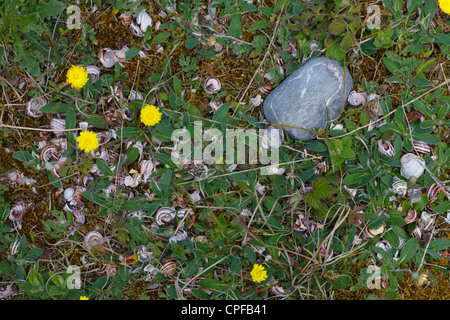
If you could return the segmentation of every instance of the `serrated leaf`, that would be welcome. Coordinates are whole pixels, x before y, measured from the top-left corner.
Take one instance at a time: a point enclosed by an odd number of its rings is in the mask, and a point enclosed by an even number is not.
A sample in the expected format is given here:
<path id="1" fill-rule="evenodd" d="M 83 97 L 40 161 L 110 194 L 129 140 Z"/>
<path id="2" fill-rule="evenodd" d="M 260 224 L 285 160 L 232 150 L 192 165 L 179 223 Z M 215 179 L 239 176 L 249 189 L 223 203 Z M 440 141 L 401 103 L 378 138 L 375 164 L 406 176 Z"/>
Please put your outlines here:
<path id="1" fill-rule="evenodd" d="M 338 35 L 342 33 L 347 27 L 347 23 L 343 20 L 340 18 L 336 18 L 330 23 L 329 28 L 330 33 L 334 35 Z"/>

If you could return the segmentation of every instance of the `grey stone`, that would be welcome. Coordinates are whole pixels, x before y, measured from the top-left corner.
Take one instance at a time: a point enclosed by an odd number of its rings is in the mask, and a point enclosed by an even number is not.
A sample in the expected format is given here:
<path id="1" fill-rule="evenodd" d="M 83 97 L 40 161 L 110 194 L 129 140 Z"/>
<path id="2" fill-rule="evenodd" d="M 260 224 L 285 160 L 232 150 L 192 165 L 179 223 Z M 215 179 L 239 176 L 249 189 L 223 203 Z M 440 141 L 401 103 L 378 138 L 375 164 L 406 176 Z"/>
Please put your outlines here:
<path id="1" fill-rule="evenodd" d="M 347 102 L 347 98 L 353 86 L 353 80 L 347 68 L 346 67 L 344 76 L 344 68 L 340 66 L 339 62 L 334 60 L 329 59 L 324 56 L 320 56 L 312 59 L 291 74 L 272 91 L 266 98 L 263 105 L 263 109 L 266 120 L 272 123 L 299 128 L 303 128 L 317 132 L 318 128 L 325 129 L 327 121 L 332 121 L 338 118 L 341 111 Z M 292 128 L 282 127 L 285 132 L 295 139 L 305 141 L 314 138 L 315 134 L 305 130 Z"/>

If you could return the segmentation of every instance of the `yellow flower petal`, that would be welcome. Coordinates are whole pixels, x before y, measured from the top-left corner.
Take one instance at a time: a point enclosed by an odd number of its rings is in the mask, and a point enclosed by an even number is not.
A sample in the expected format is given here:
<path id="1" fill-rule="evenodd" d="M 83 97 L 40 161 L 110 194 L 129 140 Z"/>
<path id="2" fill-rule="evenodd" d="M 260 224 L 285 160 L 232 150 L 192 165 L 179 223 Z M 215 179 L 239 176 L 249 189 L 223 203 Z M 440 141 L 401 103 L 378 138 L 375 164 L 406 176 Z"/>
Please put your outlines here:
<path id="1" fill-rule="evenodd" d="M 81 89 L 88 81 L 89 80 L 87 71 L 84 67 L 80 66 L 76 66 L 72 65 L 70 69 L 68 71 L 66 76 L 67 78 L 67 82 L 73 87 L 77 89 Z"/>
<path id="2" fill-rule="evenodd" d="M 90 299 L 86 296 L 80 296 L 80 300 L 88 300 Z"/>
<path id="3" fill-rule="evenodd" d="M 267 272 L 263 266 L 258 264 L 255 264 L 252 271 L 251 270 L 251 274 L 253 281 L 257 282 L 261 282 L 267 279 Z"/>
<path id="4" fill-rule="evenodd" d="M 99 143 L 97 136 L 94 132 L 86 131 L 84 131 L 80 133 L 80 134 L 77 138 L 78 145 L 80 149 L 86 152 L 90 152 L 94 150 L 98 147 Z"/>
<path id="5" fill-rule="evenodd" d="M 439 0 L 439 6 L 442 11 L 447 14 L 450 14 L 450 0 Z"/>
<path id="6" fill-rule="evenodd" d="M 156 106 L 152 105 L 146 105 L 142 108 L 141 112 L 140 117 L 141 122 L 148 126 L 152 126 L 160 122 L 161 120 L 161 116 L 162 114 Z"/>

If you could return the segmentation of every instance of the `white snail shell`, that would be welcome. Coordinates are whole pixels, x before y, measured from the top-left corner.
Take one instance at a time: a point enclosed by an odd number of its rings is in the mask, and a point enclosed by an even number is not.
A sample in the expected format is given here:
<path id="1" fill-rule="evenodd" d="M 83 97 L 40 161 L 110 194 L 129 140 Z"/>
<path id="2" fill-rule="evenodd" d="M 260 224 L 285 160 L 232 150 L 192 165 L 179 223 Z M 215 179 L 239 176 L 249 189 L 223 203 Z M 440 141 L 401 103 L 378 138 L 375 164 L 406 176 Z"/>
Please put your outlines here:
<path id="1" fill-rule="evenodd" d="M 205 91 L 205 93 L 210 94 L 214 94 L 220 91 L 221 87 L 221 83 L 217 78 L 213 77 L 208 77 L 204 82 L 203 87 Z"/>
<path id="2" fill-rule="evenodd" d="M 408 154 L 403 155 L 400 160 L 401 162 L 401 170 L 400 172 L 402 176 L 408 179 L 413 176 L 417 178 L 421 176 L 425 169 L 425 162 L 423 159 L 416 155 L 411 153 L 406 153 Z"/>
<path id="3" fill-rule="evenodd" d="M 426 143 L 422 141 L 413 141 L 413 146 L 414 150 L 418 152 L 419 153 L 426 154 L 430 155 L 432 152 L 432 150 L 430 146 Z"/>
<path id="4" fill-rule="evenodd" d="M 395 150 L 391 143 L 387 140 L 386 139 L 383 143 L 382 139 L 378 140 L 377 145 L 379 152 L 383 155 L 387 157 L 391 157 L 395 156 Z"/>
<path id="5" fill-rule="evenodd" d="M 116 56 L 115 51 L 109 48 L 104 48 L 100 50 L 98 54 L 98 58 L 105 68 L 109 68 L 113 67 L 116 62 L 118 62 L 118 60 Z"/>
<path id="6" fill-rule="evenodd" d="M 432 226 L 435 221 L 435 218 L 430 214 L 424 211 L 424 212 L 421 213 L 421 216 L 419 220 L 418 221 L 418 225 L 421 229 L 426 231 L 427 230 Z"/>
<path id="7" fill-rule="evenodd" d="M 85 216 L 84 212 L 80 210 L 81 211 L 75 211 L 72 213 L 74 217 L 77 224 L 84 224 L 85 222 Z"/>
<path id="8" fill-rule="evenodd" d="M 86 248 L 90 250 L 98 246 L 102 246 L 104 241 L 103 238 L 103 237 L 99 232 L 95 231 L 91 231 L 87 233 L 84 238 L 84 244 L 86 247 Z"/>
<path id="9" fill-rule="evenodd" d="M 36 97 L 27 102 L 26 106 L 27 114 L 32 117 L 36 118 L 44 116 L 42 115 L 44 114 L 40 111 L 42 107 L 48 103 L 48 100 L 44 97 Z"/>
<path id="10" fill-rule="evenodd" d="M 148 261 L 152 259 L 153 259 L 153 251 L 148 248 L 148 247 L 143 245 L 139 245 L 137 248 L 136 253 L 139 261 L 142 262 Z"/>
<path id="11" fill-rule="evenodd" d="M 396 177 L 394 177 L 393 180 L 392 188 L 392 192 L 401 196 L 405 196 L 405 195 L 407 191 L 407 182 Z"/>
<path id="12" fill-rule="evenodd" d="M 366 104 L 369 98 L 367 94 L 363 92 L 364 93 L 358 93 L 357 91 L 353 90 L 352 90 L 349 95 L 348 98 L 348 103 L 354 106 L 357 106 Z"/>
<path id="13" fill-rule="evenodd" d="M 100 75 L 100 68 L 94 65 L 90 65 L 86 67 L 88 74 L 90 74 L 92 79 L 92 83 L 94 83 L 99 79 Z"/>
<path id="14" fill-rule="evenodd" d="M 137 24 L 141 30 L 143 34 L 144 35 L 147 29 L 147 28 L 152 26 L 152 19 L 148 13 L 144 10 L 142 11 L 141 11 L 136 15 L 136 19 L 135 19 Z"/>

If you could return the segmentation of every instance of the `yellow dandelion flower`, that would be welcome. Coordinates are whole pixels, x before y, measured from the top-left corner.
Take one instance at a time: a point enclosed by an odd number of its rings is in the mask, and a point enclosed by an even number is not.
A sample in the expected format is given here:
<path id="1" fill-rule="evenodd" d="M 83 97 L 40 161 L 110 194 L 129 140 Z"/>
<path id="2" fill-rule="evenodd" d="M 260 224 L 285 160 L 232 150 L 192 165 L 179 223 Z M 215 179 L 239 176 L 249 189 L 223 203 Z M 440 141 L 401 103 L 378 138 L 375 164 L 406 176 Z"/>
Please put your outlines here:
<path id="1" fill-rule="evenodd" d="M 417 273 L 413 275 L 413 278 L 418 286 L 421 286 L 428 282 L 429 278 L 427 274 L 423 273 Z"/>
<path id="2" fill-rule="evenodd" d="M 80 134 L 77 138 L 78 145 L 80 149 L 86 152 L 90 152 L 96 149 L 99 145 L 99 143 L 97 135 L 93 132 L 88 131 L 84 131 L 80 133 Z"/>
<path id="3" fill-rule="evenodd" d="M 142 108 L 141 112 L 140 119 L 144 124 L 148 126 L 152 126 L 160 122 L 161 120 L 161 116 L 162 114 L 156 106 L 152 105 L 146 105 Z"/>
<path id="4" fill-rule="evenodd" d="M 267 279 L 267 273 L 265 269 L 262 265 L 256 264 L 255 264 L 252 271 L 251 270 L 251 275 L 253 279 L 253 281 L 257 282 L 261 282 Z"/>
<path id="5" fill-rule="evenodd" d="M 80 296 L 80 299 L 78 300 L 88 300 L 90 299 L 86 296 Z"/>
<path id="6" fill-rule="evenodd" d="M 450 0 L 439 0 L 439 6 L 444 13 L 449 14 L 450 14 Z"/>
<path id="7" fill-rule="evenodd" d="M 66 76 L 68 84 L 69 83 L 73 87 L 77 89 L 81 89 L 88 81 L 89 80 L 87 71 L 84 67 L 80 66 L 76 66 L 72 65 L 70 69 L 68 71 Z"/>

